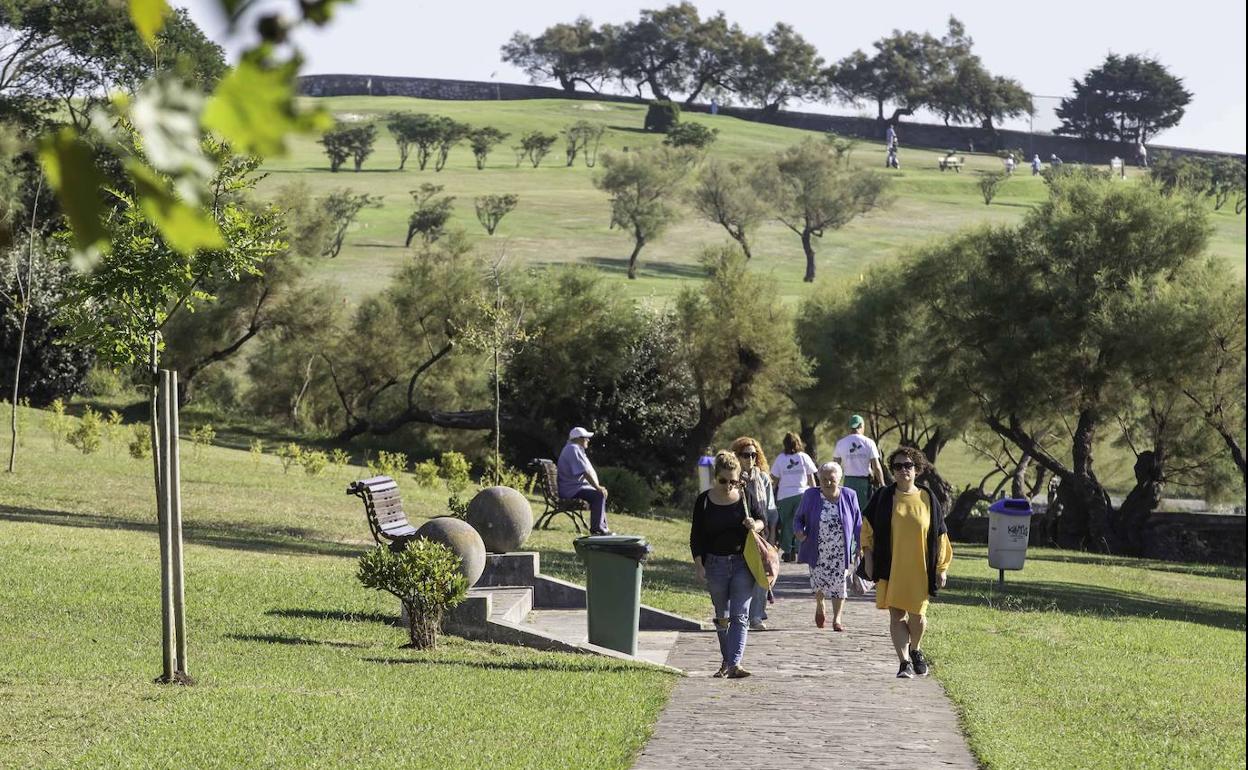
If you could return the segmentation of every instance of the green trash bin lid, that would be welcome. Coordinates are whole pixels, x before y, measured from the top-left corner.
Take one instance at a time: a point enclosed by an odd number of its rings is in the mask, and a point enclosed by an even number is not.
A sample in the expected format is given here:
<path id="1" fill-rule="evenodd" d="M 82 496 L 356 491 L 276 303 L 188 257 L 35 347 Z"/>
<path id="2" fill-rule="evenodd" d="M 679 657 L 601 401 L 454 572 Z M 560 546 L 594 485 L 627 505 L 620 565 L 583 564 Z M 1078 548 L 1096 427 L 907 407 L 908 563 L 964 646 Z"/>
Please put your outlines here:
<path id="1" fill-rule="evenodd" d="M 578 553 L 589 550 L 611 553 L 635 559 L 643 562 L 653 550 L 643 536 L 625 535 L 593 535 L 580 537 L 574 540 L 574 546 Z"/>

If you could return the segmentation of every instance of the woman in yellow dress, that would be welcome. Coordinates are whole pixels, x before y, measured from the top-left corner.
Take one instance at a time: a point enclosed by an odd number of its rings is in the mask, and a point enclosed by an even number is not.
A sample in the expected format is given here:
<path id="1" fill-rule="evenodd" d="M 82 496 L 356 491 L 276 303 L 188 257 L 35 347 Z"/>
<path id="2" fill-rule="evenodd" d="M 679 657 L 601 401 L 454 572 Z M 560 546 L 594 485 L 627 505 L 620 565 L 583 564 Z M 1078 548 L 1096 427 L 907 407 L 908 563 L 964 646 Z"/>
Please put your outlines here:
<path id="1" fill-rule="evenodd" d="M 939 501 L 928 487 L 916 484 L 915 478 L 928 466 L 925 456 L 914 448 L 902 447 L 889 454 L 888 464 L 895 479 L 894 483 L 879 490 L 872 498 L 863 514 L 862 530 L 863 566 L 867 578 L 876 580 L 876 606 L 890 612 L 890 634 L 900 662 L 898 678 L 928 675 L 930 665 L 920 649 L 925 630 L 928 602 L 946 582 L 947 571 L 952 559 L 952 551 Z"/>

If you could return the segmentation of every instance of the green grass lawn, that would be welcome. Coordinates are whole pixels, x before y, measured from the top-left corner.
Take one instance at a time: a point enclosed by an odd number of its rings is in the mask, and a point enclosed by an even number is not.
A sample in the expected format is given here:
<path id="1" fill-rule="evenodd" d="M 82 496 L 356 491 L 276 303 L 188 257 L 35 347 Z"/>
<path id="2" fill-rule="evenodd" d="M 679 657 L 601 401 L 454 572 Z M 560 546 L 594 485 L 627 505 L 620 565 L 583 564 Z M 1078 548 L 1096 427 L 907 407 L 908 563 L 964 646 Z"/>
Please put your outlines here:
<path id="1" fill-rule="evenodd" d="M 402 264 L 409 252 L 403 246 L 411 200 L 408 191 L 427 181 L 443 185 L 456 199 L 452 226 L 462 227 L 490 253 L 504 249 L 517 265 L 572 264 L 590 265 L 618 278 L 625 292 L 659 304 L 678 292 L 684 280 L 700 274 L 696 259 L 702 248 L 726 240 L 723 231 L 685 210 L 666 234 L 642 250 L 640 278 L 627 282 L 623 272 L 633 243 L 623 231 L 610 229 L 607 196 L 592 186 L 594 172 L 580 161 L 566 168 L 561 140 L 537 170 L 526 163 L 517 169 L 511 147 L 526 130 L 554 133 L 578 119 L 607 125 L 601 149 L 614 151 L 657 143 L 660 137 L 642 132 L 644 105 L 574 100 L 475 102 L 435 101 L 393 97 L 335 97 L 305 100 L 347 119 L 374 119 L 396 110 L 441 114 L 475 125 L 494 125 L 512 135 L 492 153 L 486 169 L 478 171 L 466 145 L 457 146 L 443 172 L 417 171 L 414 159 L 399 173 L 397 148 L 383 125 L 374 152 L 361 172 L 330 173 L 322 148 L 313 137 L 295 139 L 290 156 L 266 163 L 262 192 L 302 180 L 318 195 L 340 186 L 384 196 L 383 208 L 365 211 L 339 257 L 319 267 L 319 280 L 339 286 L 352 302 L 384 285 L 379 280 Z M 817 246 L 819 275 L 834 281 L 856 280 L 871 264 L 894 257 L 929 240 L 981 222 L 1014 222 L 1045 195 L 1045 184 L 1024 167 L 1006 184 L 991 206 L 983 205 L 974 171 L 1001 169 L 1001 161 L 993 155 L 966 153 L 967 167 L 960 175 L 936 169 L 937 150 L 902 148 L 902 170 L 886 172 L 893 178 L 892 205 L 826 235 Z M 811 136 L 812 132 L 757 123 L 724 116 L 689 114 L 683 118 L 717 127 L 721 133 L 709 154 L 726 159 L 751 160 Z M 804 259 L 797 236 L 774 221 L 762 227 L 755 238 L 755 269 L 775 276 L 779 298 L 792 302 L 813 289 L 802 281 Z M 1245 219 L 1225 210 L 1211 214 L 1215 230 L 1210 250 L 1225 259 L 1233 275 L 1245 276 Z M 491 193 L 516 193 L 521 201 L 490 240 L 475 220 L 473 197 Z M 861 142 L 850 157 L 855 165 L 884 168 L 882 143 Z"/>
<path id="2" fill-rule="evenodd" d="M 360 506 L 343 488 L 365 470 L 346 466 L 312 479 L 296 469 L 286 476 L 275 458 L 222 447 L 184 448 L 183 485 L 191 671 L 200 681 L 193 689 L 152 686 L 160 666 L 157 545 L 153 520 L 150 465 L 113 446 L 87 457 L 66 446 L 55 452 L 36 412 L 22 412 L 26 432 L 16 474 L 0 474 L 0 586 L 0 753 L 6 766 L 208 766 L 627 767 L 648 734 L 674 680 L 662 672 L 581 656 L 553 654 L 447 638 L 439 651 L 405 651 L 394 600 L 357 586 L 354 557 L 370 542 Z M 940 679 L 958 706 L 972 747 L 987 767 L 1223 768 L 1244 765 L 1244 569 L 1150 562 L 1038 549 L 1000 592 L 982 547 L 957 545 L 950 587 L 934 607 L 928 644 Z M 657 551 L 645 570 L 643 601 L 698 618 L 710 605 L 687 560 L 687 521 L 680 517 L 613 517 L 613 529 L 646 535 Z M 525 546 L 541 552 L 545 572 L 581 582 L 569 525 L 562 519 Z M 412 518 L 443 514 L 446 490 L 420 489 L 408 478 L 402 490 Z"/>

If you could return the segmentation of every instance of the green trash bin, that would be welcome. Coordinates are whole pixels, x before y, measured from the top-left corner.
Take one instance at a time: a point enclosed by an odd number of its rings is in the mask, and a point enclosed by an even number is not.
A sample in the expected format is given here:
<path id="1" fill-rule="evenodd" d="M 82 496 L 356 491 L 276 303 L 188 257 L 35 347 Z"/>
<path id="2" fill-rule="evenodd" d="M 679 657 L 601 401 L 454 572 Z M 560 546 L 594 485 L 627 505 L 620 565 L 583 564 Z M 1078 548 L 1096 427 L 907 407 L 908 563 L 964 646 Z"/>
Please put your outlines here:
<path id="1" fill-rule="evenodd" d="M 642 564 L 652 550 L 643 536 L 606 535 L 580 537 L 573 542 L 579 558 L 586 564 L 587 572 L 586 584 L 588 624 L 588 638 L 590 643 L 632 655 L 636 654 L 639 619 Z"/>

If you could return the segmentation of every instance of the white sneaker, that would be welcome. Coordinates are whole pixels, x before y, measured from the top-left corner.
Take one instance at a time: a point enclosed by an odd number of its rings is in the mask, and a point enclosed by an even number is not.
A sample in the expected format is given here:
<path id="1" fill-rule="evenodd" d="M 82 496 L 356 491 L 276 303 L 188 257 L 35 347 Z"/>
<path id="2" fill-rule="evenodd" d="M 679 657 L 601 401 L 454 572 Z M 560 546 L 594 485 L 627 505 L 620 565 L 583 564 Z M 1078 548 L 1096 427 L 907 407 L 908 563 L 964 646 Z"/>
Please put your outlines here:
<path id="1" fill-rule="evenodd" d="M 762 621 L 756 621 L 749 624 L 749 630 L 754 631 L 766 631 L 768 626 Z"/>

